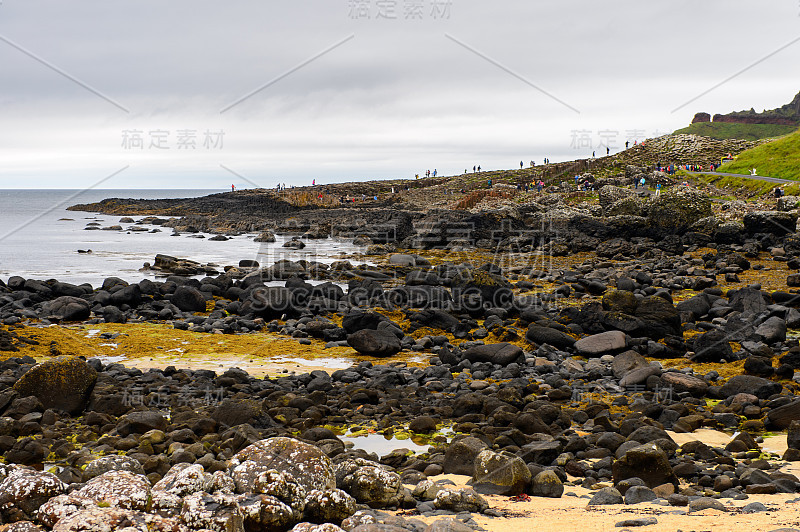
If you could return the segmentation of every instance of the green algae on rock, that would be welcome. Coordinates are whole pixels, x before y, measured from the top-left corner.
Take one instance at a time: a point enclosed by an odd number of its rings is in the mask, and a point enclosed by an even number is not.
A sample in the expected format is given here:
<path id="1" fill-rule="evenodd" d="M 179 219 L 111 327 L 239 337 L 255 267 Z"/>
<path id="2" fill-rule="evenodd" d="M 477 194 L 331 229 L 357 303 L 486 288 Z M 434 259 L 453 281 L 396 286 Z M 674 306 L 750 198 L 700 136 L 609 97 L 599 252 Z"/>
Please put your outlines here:
<path id="1" fill-rule="evenodd" d="M 31 396 L 37 397 L 45 408 L 53 408 L 66 411 L 73 415 L 80 413 L 87 404 L 97 378 L 97 372 L 83 360 L 77 357 L 60 356 L 55 359 L 35 365 L 14 384 L 14 388 L 22 397 Z"/>

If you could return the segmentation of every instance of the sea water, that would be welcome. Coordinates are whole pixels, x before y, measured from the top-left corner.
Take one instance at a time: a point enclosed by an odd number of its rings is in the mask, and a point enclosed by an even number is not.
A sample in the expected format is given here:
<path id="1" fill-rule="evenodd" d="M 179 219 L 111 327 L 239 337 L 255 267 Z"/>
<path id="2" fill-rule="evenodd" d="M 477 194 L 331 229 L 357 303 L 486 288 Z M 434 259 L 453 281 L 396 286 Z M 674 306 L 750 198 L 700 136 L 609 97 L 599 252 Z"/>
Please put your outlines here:
<path id="1" fill-rule="evenodd" d="M 119 223 L 122 216 L 67 210 L 68 206 L 97 202 L 107 198 L 157 199 L 198 197 L 220 192 L 214 190 L 0 190 L 0 277 L 4 282 L 12 275 L 43 280 L 51 279 L 78 284 L 89 283 L 97 288 L 106 277 L 115 276 L 130 282 L 156 277 L 156 271 L 141 271 L 144 261 L 152 264 L 156 254 L 161 253 L 199 262 L 218 264 L 220 273 L 224 265 L 237 265 L 241 259 L 255 259 L 265 266 L 281 259 L 297 260 L 303 259 L 329 263 L 348 253 L 359 250 L 349 242 L 335 239 L 307 240 L 304 250 L 293 250 L 281 247 L 291 236 L 277 236 L 275 243 L 256 243 L 252 234 L 235 236 L 227 241 L 212 241 L 187 234 L 172 236 L 172 228 L 144 225 L 149 230 L 159 228 L 161 232 L 133 232 L 125 230 L 134 224 Z M 89 222 L 97 222 L 102 227 L 121 225 L 123 231 L 85 230 Z M 144 216 L 130 216 L 136 221 Z M 90 249 L 91 253 L 77 252 Z"/>

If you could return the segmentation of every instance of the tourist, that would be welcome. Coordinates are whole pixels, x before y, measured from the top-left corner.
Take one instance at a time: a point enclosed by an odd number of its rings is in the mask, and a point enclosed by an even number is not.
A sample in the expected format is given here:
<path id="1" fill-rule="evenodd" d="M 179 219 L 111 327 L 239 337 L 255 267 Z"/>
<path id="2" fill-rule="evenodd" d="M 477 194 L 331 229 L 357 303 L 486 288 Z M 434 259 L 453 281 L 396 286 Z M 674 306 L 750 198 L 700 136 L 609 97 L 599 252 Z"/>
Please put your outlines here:
<path id="1" fill-rule="evenodd" d="M 646 181 L 644 175 L 640 180 L 640 184 L 642 188 L 646 188 Z"/>
<path id="2" fill-rule="evenodd" d="M 657 183 L 656 187 L 656 191 L 655 196 L 660 196 L 661 188 L 661 183 Z"/>
<path id="3" fill-rule="evenodd" d="M 523 169 L 524 165 L 523 161 L 521 159 L 520 164 L 520 169 Z"/>

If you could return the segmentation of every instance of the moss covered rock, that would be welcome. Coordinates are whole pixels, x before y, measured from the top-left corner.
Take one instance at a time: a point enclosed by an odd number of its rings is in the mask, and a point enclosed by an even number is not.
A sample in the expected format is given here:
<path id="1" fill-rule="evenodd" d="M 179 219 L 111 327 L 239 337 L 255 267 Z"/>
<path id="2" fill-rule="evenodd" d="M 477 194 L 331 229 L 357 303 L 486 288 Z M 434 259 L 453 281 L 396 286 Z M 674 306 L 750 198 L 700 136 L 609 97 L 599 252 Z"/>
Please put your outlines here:
<path id="1" fill-rule="evenodd" d="M 607 311 L 617 311 L 632 315 L 636 310 L 638 305 L 638 301 L 633 292 L 620 290 L 610 290 L 603 295 L 602 302 L 603 309 Z"/>
<path id="2" fill-rule="evenodd" d="M 80 413 L 87 404 L 97 379 L 97 372 L 82 359 L 68 356 L 61 356 L 36 365 L 29 370 L 14 384 L 14 388 L 22 397 L 31 396 L 37 397 L 45 408 L 52 408 L 65 411 L 73 415 Z"/>
<path id="3" fill-rule="evenodd" d="M 602 212 L 607 216 L 619 216 L 623 215 L 634 216 L 642 216 L 645 212 L 645 202 L 639 198 L 634 196 L 630 196 L 616 201 L 609 206 Z"/>
<path id="4" fill-rule="evenodd" d="M 649 207 L 647 220 L 650 226 L 664 234 L 685 232 L 695 222 L 712 215 L 711 203 L 708 197 L 695 190 L 670 190 L 653 199 Z"/>

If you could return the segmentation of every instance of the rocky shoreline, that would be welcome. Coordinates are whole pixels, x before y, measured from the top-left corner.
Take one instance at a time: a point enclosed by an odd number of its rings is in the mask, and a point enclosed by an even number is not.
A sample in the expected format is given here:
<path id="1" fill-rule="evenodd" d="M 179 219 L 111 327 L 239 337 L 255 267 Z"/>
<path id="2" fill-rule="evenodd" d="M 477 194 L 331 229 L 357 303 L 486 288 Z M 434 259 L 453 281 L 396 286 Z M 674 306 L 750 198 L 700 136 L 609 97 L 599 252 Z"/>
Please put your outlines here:
<path id="1" fill-rule="evenodd" d="M 800 252 L 795 203 L 718 201 L 659 172 L 629 165 L 625 175 L 591 179 L 597 193 L 553 190 L 530 196 L 518 189 L 494 196 L 476 194 L 474 207 L 417 209 L 366 204 L 355 208 L 300 208 L 259 192 L 246 197 L 254 212 L 231 215 L 237 197 L 224 194 L 183 206 L 133 202 L 122 210 L 173 230 L 258 231 L 292 234 L 291 246 L 330 236 L 358 239 L 372 265 L 287 259 L 263 266 L 251 259 L 220 268 L 160 254 L 150 266 L 162 277 L 135 283 L 109 277 L 99 287 L 13 277 L 0 284 L 0 349 L 10 355 L 0 366 L 0 530 L 165 530 L 366 532 L 482 530 L 515 517 L 499 500 L 583 498 L 588 507 L 646 507 L 658 517 L 635 519 L 619 526 L 651 526 L 662 517 L 734 512 L 732 502 L 799 492 L 800 480 L 786 468 L 800 460 L 800 403 L 796 373 L 800 368 Z M 32 333 L 40 328 L 106 324 L 129 324 L 129 333 L 153 323 L 203 337 L 287 339 L 319 350 L 347 348 L 365 359 L 345 369 L 255 377 L 238 368 L 153 367 L 144 371 L 59 345 L 40 346 Z M 348 434 L 382 434 L 396 448 L 378 456 L 353 446 Z M 626 186 L 641 175 L 672 187 L 658 196 Z M 722 445 L 678 438 L 702 429 L 729 433 Z M 786 446 L 780 454 L 768 451 L 764 442 L 785 430 Z M 431 447 L 415 454 L 402 446 L 406 436 Z M 424 362 L 411 364 L 396 359 L 401 353 L 416 353 Z M 769 510 L 755 501 L 744 512 Z"/>

